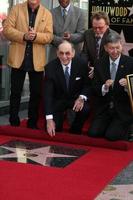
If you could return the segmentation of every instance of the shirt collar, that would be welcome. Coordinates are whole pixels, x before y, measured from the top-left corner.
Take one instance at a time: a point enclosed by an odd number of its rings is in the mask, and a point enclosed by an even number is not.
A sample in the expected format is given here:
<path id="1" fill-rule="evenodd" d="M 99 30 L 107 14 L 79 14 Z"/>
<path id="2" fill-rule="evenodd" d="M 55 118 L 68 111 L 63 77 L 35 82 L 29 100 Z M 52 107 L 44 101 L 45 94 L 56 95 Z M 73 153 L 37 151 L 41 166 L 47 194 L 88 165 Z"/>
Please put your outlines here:
<path id="1" fill-rule="evenodd" d="M 108 32 L 109 28 L 102 34 L 97 35 L 95 34 L 95 37 L 100 36 L 102 40 L 103 36 Z M 95 32 L 94 33 L 95 33 Z"/>
<path id="2" fill-rule="evenodd" d="M 104 34 L 99 34 L 101 35 L 95 35 L 95 37 L 100 37 L 101 40 Z"/>
<path id="3" fill-rule="evenodd" d="M 64 73 L 65 71 L 66 66 L 69 67 L 69 70 L 68 70 L 70 74 L 72 61 L 70 61 L 69 64 L 65 65 L 62 64 L 63 69 Z"/>
<path id="4" fill-rule="evenodd" d="M 110 66 L 111 65 L 113 61 L 116 65 L 117 67 L 119 65 L 120 57 L 122 56 L 119 56 L 115 61 L 110 58 L 112 57 L 109 57 L 110 62 Z"/>
<path id="5" fill-rule="evenodd" d="M 70 4 L 65 8 L 67 12 L 69 11 L 71 4 Z M 61 9 L 62 15 L 63 13 L 64 8 L 61 6 L 60 5 Z"/>
<path id="6" fill-rule="evenodd" d="M 34 13 L 37 13 L 40 6 L 39 4 L 36 9 L 35 8 Z M 28 11 L 31 12 L 32 12 L 32 9 L 29 5 L 28 3 Z"/>

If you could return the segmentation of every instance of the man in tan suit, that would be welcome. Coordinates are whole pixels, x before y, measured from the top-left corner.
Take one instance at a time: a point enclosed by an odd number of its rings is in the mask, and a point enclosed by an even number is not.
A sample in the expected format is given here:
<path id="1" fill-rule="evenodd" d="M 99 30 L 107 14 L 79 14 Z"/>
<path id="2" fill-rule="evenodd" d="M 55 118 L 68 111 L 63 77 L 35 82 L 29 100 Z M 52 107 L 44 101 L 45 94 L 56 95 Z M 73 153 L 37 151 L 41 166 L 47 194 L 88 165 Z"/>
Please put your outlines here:
<path id="1" fill-rule="evenodd" d="M 45 45 L 51 42 L 53 38 L 53 32 L 52 28 L 53 26 L 52 21 L 52 17 L 49 11 L 45 7 L 41 5 L 40 0 L 27 0 L 27 2 L 20 4 L 18 4 L 12 8 L 4 24 L 4 34 L 7 39 L 11 41 L 9 51 L 8 61 L 8 65 L 12 67 L 11 74 L 11 84 L 10 107 L 10 116 L 9 121 L 12 126 L 19 126 L 20 122 L 19 115 L 18 115 L 22 91 L 25 78 L 26 72 L 28 72 L 30 84 L 30 96 L 28 112 L 28 116 L 27 127 L 35 129 L 37 128 L 38 110 L 39 103 L 41 94 L 41 89 L 44 66 L 46 62 L 45 53 Z"/>

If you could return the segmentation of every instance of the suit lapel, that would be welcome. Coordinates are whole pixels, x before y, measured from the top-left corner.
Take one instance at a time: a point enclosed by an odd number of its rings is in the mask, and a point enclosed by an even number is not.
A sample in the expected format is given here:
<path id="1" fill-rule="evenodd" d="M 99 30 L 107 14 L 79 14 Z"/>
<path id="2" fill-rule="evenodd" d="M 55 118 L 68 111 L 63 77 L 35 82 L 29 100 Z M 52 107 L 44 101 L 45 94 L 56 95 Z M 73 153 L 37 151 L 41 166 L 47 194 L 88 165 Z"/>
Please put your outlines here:
<path id="1" fill-rule="evenodd" d="M 40 6 L 38 10 L 35 22 L 35 26 L 34 27 L 36 31 L 38 25 L 41 18 L 42 15 L 43 17 L 43 12 L 44 12 L 42 8 L 42 7 L 41 3 Z"/>
<path id="2" fill-rule="evenodd" d="M 29 19 L 28 10 L 28 6 L 26 1 L 23 5 L 23 9 L 25 18 L 25 20 L 23 20 L 23 26 L 25 26 L 25 30 L 29 31 L 28 30 L 29 24 Z"/>
<path id="3" fill-rule="evenodd" d="M 78 72 L 77 68 L 78 66 L 76 64 L 74 58 L 72 61 L 71 68 L 71 72 L 69 84 L 69 90 L 71 91 L 73 87 L 73 83 L 75 82 L 75 78 L 77 74 L 77 70 Z"/>
<path id="4" fill-rule="evenodd" d="M 109 57 L 106 57 L 105 60 L 104 65 L 103 63 L 102 69 L 104 76 L 104 78 L 107 79 L 105 80 L 110 79 L 110 66 Z"/>
<path id="5" fill-rule="evenodd" d="M 67 89 L 65 78 L 64 72 L 61 64 L 59 60 L 58 61 L 56 69 L 56 73 L 57 71 L 56 76 L 57 76 L 60 83 L 64 90 L 65 92 Z"/>
<path id="6" fill-rule="evenodd" d="M 125 63 L 123 56 L 121 55 L 118 67 L 116 74 L 115 82 L 121 78 L 124 73 L 123 72 L 124 67 Z"/>
<path id="7" fill-rule="evenodd" d="M 64 31 L 65 31 L 71 22 L 74 16 L 73 17 L 74 13 L 73 10 L 73 6 L 71 5 L 69 10 L 68 13 L 68 14 L 65 21 L 64 26 Z"/>
<path id="8" fill-rule="evenodd" d="M 58 17 L 59 18 L 54 20 L 56 20 L 55 24 L 56 22 L 59 26 L 64 27 L 64 20 L 62 16 L 61 7 L 59 6 L 56 11 L 56 15 L 54 15 Z M 61 29 L 61 31 L 62 31 L 62 30 Z"/>
<path id="9" fill-rule="evenodd" d="M 96 47 L 95 46 L 97 45 L 93 45 L 96 43 L 95 39 L 95 35 L 93 31 L 92 36 L 93 36 L 91 42 L 90 40 L 91 44 L 91 47 L 95 53 L 95 49 Z"/>
<path id="10" fill-rule="evenodd" d="M 96 43 L 95 40 L 95 33 L 93 31 L 93 29 L 91 33 L 92 37 L 88 34 L 88 40 L 90 44 L 89 44 L 91 48 L 92 54 L 95 55 L 96 53 L 96 48 L 94 44 Z M 90 39 L 91 37 L 91 41 Z"/>
<path id="11" fill-rule="evenodd" d="M 102 57 L 104 50 L 105 52 L 104 47 L 105 41 L 107 36 L 109 33 L 109 29 L 107 29 L 107 30 L 104 34 L 101 41 L 100 50 L 100 54 Z"/>

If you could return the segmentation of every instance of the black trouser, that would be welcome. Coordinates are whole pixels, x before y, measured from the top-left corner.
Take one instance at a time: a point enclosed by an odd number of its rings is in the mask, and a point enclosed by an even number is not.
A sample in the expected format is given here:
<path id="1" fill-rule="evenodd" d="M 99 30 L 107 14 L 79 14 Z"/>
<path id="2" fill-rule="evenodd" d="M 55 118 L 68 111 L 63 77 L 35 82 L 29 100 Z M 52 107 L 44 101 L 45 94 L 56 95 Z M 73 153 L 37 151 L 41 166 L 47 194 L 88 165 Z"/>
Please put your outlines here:
<path id="1" fill-rule="evenodd" d="M 54 107 L 54 113 L 53 115 L 56 126 L 56 131 L 62 131 L 64 118 L 64 112 L 68 109 L 72 109 L 74 105 L 74 101 L 69 101 L 65 100 L 67 101 L 62 101 L 58 102 L 60 101 L 53 103 L 55 104 Z M 76 112 L 76 115 L 74 120 L 70 128 L 70 132 L 75 133 L 76 133 L 80 134 L 82 130 L 82 128 L 86 119 L 88 118 L 89 114 L 89 104 L 88 102 L 84 102 L 84 106 L 82 110 L 78 112 Z"/>
<path id="2" fill-rule="evenodd" d="M 108 109 L 108 110 L 95 117 L 93 121 L 92 122 L 89 132 L 89 136 L 94 137 L 104 137 L 109 140 L 115 141 L 116 140 L 127 140 L 128 138 L 128 133 L 129 127 L 131 123 L 130 121 L 128 122 L 122 121 L 114 110 Z"/>
<path id="3" fill-rule="evenodd" d="M 12 67 L 11 74 L 11 86 L 10 105 L 10 122 L 12 122 L 16 120 L 19 120 L 19 116 L 18 115 L 20 104 L 22 91 L 24 83 L 26 73 L 27 72 L 19 69 L 13 69 Z M 39 105 L 41 97 L 42 89 L 42 84 L 43 72 L 39 72 L 31 71 L 32 72 L 28 72 L 29 78 L 29 83 L 30 97 L 28 109 L 28 118 L 35 123 L 37 122 L 38 116 Z"/>

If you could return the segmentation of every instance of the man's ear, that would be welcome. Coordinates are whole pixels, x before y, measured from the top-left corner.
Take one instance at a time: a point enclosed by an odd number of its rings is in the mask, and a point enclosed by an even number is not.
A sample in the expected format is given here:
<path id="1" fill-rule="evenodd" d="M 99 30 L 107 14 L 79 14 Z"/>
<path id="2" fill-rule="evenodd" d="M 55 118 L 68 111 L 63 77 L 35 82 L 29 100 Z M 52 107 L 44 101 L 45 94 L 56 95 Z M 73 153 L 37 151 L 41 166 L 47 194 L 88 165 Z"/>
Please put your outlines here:
<path id="1" fill-rule="evenodd" d="M 107 49 L 107 45 L 104 45 L 104 48 L 106 52 L 108 52 Z"/>
<path id="2" fill-rule="evenodd" d="M 76 56 L 75 55 L 75 49 L 73 49 L 73 56 L 72 57 Z"/>
<path id="3" fill-rule="evenodd" d="M 59 52 L 57 48 L 56 53 L 57 57 L 59 57 Z"/>

